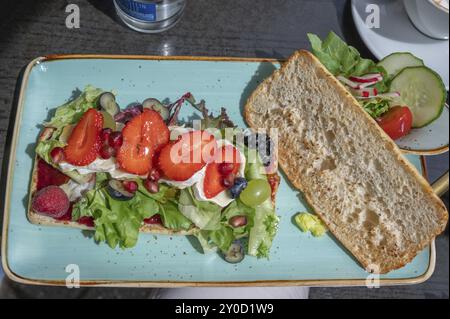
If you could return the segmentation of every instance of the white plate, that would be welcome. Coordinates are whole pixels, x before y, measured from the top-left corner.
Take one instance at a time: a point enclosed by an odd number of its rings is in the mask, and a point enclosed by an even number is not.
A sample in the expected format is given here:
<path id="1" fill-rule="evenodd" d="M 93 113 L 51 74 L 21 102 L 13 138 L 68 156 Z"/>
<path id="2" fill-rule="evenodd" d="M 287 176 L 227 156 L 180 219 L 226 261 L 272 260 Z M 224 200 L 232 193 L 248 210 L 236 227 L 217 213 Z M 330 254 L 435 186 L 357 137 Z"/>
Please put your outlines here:
<path id="1" fill-rule="evenodd" d="M 426 65 L 440 74 L 448 91 L 449 85 L 449 40 L 435 40 L 424 35 L 413 26 L 404 8 L 402 1 L 398 0 L 352 0 L 352 14 L 357 29 L 363 41 L 373 54 L 380 60 L 393 52 L 410 52 L 422 59 Z M 398 146 L 407 152 L 423 155 L 439 154 L 448 151 L 449 139 L 449 110 L 446 106 L 440 118 L 430 125 L 420 129 L 415 129 L 407 136 L 397 141 Z M 367 16 L 371 13 L 365 13 L 368 4 L 377 4 L 380 9 L 380 28 L 369 28 L 365 23 Z"/>
<path id="2" fill-rule="evenodd" d="M 424 155 L 431 155 L 440 154 L 448 151 L 449 139 L 449 110 L 447 105 L 443 111 L 441 116 L 436 121 L 425 127 L 418 129 L 414 129 L 406 136 L 396 141 L 397 145 L 406 152 Z"/>
<path id="3" fill-rule="evenodd" d="M 380 60 L 386 56 L 394 52 L 410 52 L 424 60 L 425 64 L 440 74 L 446 86 L 447 90 L 449 89 L 449 41 L 432 39 L 424 35 L 415 28 L 411 22 L 404 8 L 402 1 L 396 0 L 352 0 L 352 13 L 355 24 L 362 39 L 371 52 Z M 380 28 L 376 29 L 369 28 L 365 23 L 367 15 L 366 8 L 368 4 L 375 4 L 379 6 L 380 10 Z"/>

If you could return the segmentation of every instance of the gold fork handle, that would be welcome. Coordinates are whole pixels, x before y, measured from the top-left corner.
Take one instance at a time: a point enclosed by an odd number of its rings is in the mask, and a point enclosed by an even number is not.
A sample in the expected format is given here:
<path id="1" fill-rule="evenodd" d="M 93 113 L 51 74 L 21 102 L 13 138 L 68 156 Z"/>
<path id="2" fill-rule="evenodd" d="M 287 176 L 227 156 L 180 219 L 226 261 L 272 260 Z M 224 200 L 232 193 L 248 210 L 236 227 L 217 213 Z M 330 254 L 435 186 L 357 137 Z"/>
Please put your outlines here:
<path id="1" fill-rule="evenodd" d="M 446 193 L 449 189 L 449 173 L 447 170 L 447 172 L 436 180 L 432 185 L 432 187 L 435 193 L 439 196 L 441 196 Z"/>

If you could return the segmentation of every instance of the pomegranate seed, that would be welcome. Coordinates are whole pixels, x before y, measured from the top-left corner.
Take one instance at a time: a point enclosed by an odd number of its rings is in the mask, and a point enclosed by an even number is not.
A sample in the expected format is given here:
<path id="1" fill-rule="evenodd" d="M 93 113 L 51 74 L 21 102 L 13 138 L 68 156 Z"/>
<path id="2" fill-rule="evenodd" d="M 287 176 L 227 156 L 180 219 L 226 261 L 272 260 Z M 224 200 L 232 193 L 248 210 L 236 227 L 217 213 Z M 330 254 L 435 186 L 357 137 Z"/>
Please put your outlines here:
<path id="1" fill-rule="evenodd" d="M 101 132 L 101 140 L 103 144 L 108 144 L 109 142 L 109 138 L 112 132 L 112 129 L 110 128 L 104 128 Z"/>
<path id="2" fill-rule="evenodd" d="M 138 184 L 134 181 L 123 181 L 122 183 L 125 190 L 131 193 L 135 193 L 136 192 L 138 188 Z"/>
<path id="3" fill-rule="evenodd" d="M 159 191 L 159 186 L 157 182 L 151 181 L 147 179 L 147 180 L 144 181 L 144 186 L 147 190 L 148 192 L 153 193 L 158 193 Z"/>
<path id="4" fill-rule="evenodd" d="M 93 227 L 95 226 L 94 219 L 92 217 L 86 216 L 82 216 L 78 221 L 78 223 L 89 227 Z"/>
<path id="5" fill-rule="evenodd" d="M 220 173 L 222 176 L 226 176 L 230 174 L 234 169 L 235 165 L 232 163 L 228 163 L 224 162 L 224 163 L 219 164 L 218 169 Z"/>
<path id="6" fill-rule="evenodd" d="M 115 155 L 115 149 L 112 147 L 106 144 L 104 144 L 100 149 L 99 154 L 101 158 L 106 160 L 110 158 Z"/>
<path id="7" fill-rule="evenodd" d="M 123 143 L 123 137 L 121 132 L 115 131 L 117 132 L 112 132 L 109 137 L 109 145 L 115 149 L 117 149 L 121 147 Z"/>
<path id="8" fill-rule="evenodd" d="M 53 162 L 53 163 L 57 164 L 63 161 L 65 156 L 64 155 L 64 149 L 61 147 L 56 147 L 51 150 L 50 155 Z"/>
<path id="9" fill-rule="evenodd" d="M 230 217 L 229 223 L 231 226 L 235 228 L 247 225 L 247 220 L 246 216 L 238 215 L 240 216 L 235 216 L 231 218 Z"/>
<path id="10" fill-rule="evenodd" d="M 231 173 L 223 177 L 222 184 L 224 187 L 228 188 L 234 185 L 235 178 L 236 178 L 235 174 Z"/>
<path id="11" fill-rule="evenodd" d="M 144 218 L 144 223 L 149 224 L 162 224 L 161 216 L 158 214 L 155 215 L 149 218 L 145 219 Z"/>
<path id="12" fill-rule="evenodd" d="M 148 180 L 152 181 L 153 182 L 158 182 L 161 176 L 161 175 L 158 169 L 154 168 L 153 167 L 148 175 Z"/>

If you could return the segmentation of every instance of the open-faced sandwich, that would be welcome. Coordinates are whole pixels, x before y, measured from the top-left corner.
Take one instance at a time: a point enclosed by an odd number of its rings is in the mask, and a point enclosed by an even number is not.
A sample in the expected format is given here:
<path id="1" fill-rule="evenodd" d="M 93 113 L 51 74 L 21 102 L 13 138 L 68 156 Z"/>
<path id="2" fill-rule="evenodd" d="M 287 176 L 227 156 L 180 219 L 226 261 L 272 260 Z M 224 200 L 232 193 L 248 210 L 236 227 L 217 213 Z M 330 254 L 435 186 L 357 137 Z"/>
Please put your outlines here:
<path id="1" fill-rule="evenodd" d="M 113 93 L 88 86 L 77 98 L 59 107 L 49 122 L 45 123 L 36 147 L 36 158 L 32 176 L 28 219 L 36 224 L 76 227 L 95 231 L 94 239 L 98 242 L 105 242 L 111 247 L 131 248 L 137 244 L 139 232 L 179 235 L 195 235 L 205 251 L 220 250 L 228 262 L 239 262 L 246 254 L 258 257 L 268 257 L 271 244 L 277 230 L 278 218 L 275 213 L 275 196 L 279 182 L 272 142 L 264 135 L 236 128 L 228 118 L 224 108 L 217 118 L 207 112 L 204 101 L 197 104 L 189 92 L 174 103 L 166 105 L 151 97 L 142 103 L 120 110 Z M 181 124 L 177 116 L 183 104 L 191 105 L 202 114 L 202 120 Z"/>

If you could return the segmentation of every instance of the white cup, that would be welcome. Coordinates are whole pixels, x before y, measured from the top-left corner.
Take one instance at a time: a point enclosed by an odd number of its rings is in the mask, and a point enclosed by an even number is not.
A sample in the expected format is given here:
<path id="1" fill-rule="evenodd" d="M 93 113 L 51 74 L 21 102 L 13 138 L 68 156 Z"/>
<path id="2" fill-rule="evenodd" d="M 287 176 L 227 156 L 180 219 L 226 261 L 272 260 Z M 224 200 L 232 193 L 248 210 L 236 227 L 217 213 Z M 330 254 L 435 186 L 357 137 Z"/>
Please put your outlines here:
<path id="1" fill-rule="evenodd" d="M 403 0 L 405 8 L 408 14 L 410 19 L 417 29 L 423 33 L 433 38 L 444 40 L 449 39 L 449 8 L 442 3 L 446 2 L 448 5 L 448 1 L 444 0 Z"/>

